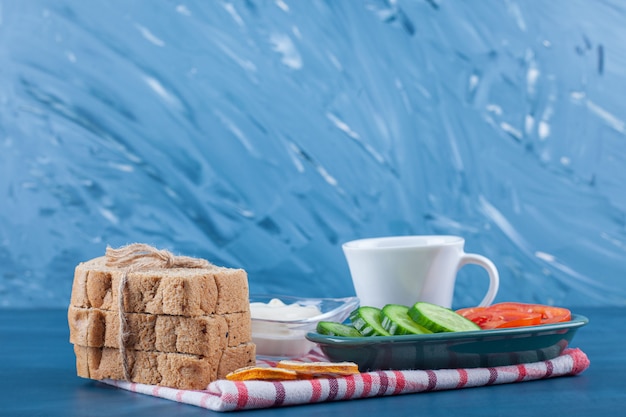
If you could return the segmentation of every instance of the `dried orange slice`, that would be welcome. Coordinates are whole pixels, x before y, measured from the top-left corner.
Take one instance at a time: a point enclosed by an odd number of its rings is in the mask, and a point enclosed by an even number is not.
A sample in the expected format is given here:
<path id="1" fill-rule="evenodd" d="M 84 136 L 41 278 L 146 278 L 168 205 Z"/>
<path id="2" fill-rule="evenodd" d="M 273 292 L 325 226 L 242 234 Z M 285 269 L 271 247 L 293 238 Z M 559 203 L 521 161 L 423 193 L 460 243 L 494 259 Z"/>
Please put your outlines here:
<path id="1" fill-rule="evenodd" d="M 226 375 L 226 380 L 236 381 L 259 380 L 285 380 L 310 379 L 314 378 L 344 376 L 359 373 L 358 365 L 352 362 L 303 362 L 288 360 L 282 360 L 277 363 L 275 367 L 270 367 L 250 366 L 238 369 Z"/>
<path id="2" fill-rule="evenodd" d="M 277 368 L 267 367 L 250 366 L 248 367 L 241 368 L 227 374 L 225 378 L 231 381 L 262 380 L 295 380 L 299 378 L 298 374 L 295 370 Z"/>
<path id="3" fill-rule="evenodd" d="M 296 371 L 298 375 L 304 376 L 307 375 L 315 377 L 331 375 L 339 376 L 348 375 L 359 373 L 358 366 L 356 363 L 350 362 L 303 362 L 287 360 L 282 360 L 277 363 L 276 368 Z"/>

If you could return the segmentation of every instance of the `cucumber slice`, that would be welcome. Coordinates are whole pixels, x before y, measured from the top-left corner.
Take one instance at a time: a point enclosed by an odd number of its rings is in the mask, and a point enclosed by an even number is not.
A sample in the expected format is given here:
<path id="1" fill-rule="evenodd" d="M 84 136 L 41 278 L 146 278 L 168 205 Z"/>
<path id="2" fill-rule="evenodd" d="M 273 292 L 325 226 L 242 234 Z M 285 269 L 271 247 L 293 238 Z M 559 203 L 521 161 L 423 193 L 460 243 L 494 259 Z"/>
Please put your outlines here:
<path id="1" fill-rule="evenodd" d="M 364 336 L 390 336 L 390 333 L 383 328 L 381 324 L 382 317 L 382 312 L 379 308 L 367 306 L 356 308 L 350 315 L 350 319 L 354 327 Z"/>
<path id="2" fill-rule="evenodd" d="M 408 311 L 409 317 L 418 324 L 434 332 L 449 332 L 470 331 L 481 330 L 481 328 L 476 324 L 450 309 L 426 302 L 416 302 Z"/>
<path id="3" fill-rule="evenodd" d="M 428 334 L 433 332 L 418 324 L 411 319 L 408 314 L 409 307 L 402 305 L 394 304 L 390 304 L 383 307 L 382 312 L 382 319 L 381 324 L 383 328 L 393 335 L 422 334 Z"/>
<path id="4" fill-rule="evenodd" d="M 362 337 L 361 333 L 353 327 L 343 324 L 335 322 L 324 321 L 320 321 L 317 325 L 317 332 L 321 334 L 334 336 L 353 337 Z"/>

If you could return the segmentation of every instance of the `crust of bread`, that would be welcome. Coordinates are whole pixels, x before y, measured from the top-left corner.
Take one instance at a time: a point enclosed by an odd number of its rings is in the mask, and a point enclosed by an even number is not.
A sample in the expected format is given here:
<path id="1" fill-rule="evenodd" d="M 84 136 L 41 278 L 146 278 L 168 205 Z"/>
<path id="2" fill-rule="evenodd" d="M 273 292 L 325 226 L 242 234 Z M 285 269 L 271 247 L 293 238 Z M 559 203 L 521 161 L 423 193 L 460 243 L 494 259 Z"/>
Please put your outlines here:
<path id="1" fill-rule="evenodd" d="M 251 343 L 243 343 L 237 346 L 227 348 L 222 355 L 218 368 L 217 377 L 219 379 L 224 379 L 226 375 L 240 368 L 256 365 L 256 348 L 255 344 L 250 342 Z"/>
<path id="2" fill-rule="evenodd" d="M 175 387 L 179 389 L 194 390 L 205 389 L 209 383 L 215 380 L 225 378 L 226 374 L 241 367 L 249 366 L 255 363 L 255 346 L 251 343 L 226 348 L 219 360 L 197 355 L 177 353 L 149 352 L 128 350 L 128 356 L 131 373 L 130 382 L 171 387 Z M 99 380 L 104 379 L 124 380 L 120 351 L 118 349 L 89 347 L 74 345 L 74 350 L 76 355 L 78 375 L 82 377 Z"/>
<path id="3" fill-rule="evenodd" d="M 211 382 L 239 368 L 256 364 L 256 347 L 252 342 L 247 273 L 243 270 L 211 266 L 207 268 L 144 269 L 129 272 L 124 293 L 124 305 L 128 334 L 126 345 L 126 357 L 130 363 L 131 382 L 165 386 L 183 389 L 203 389 Z M 79 264 L 75 269 L 68 319 L 70 331 L 70 342 L 74 345 L 77 373 L 81 377 L 95 379 L 124 379 L 120 349 L 119 285 L 125 270 L 106 266 L 106 257 L 101 257 Z"/>
<path id="4" fill-rule="evenodd" d="M 211 356 L 228 346 L 232 347 L 251 341 L 251 324 L 249 311 L 222 315 L 190 317 L 159 315 L 140 313 L 127 313 L 128 334 L 127 348 L 144 351 L 175 352 Z M 70 343 L 90 347 L 104 347 L 119 348 L 119 313 L 115 311 L 70 307 L 68 311 L 68 319 L 70 334 Z"/>
<path id="5" fill-rule="evenodd" d="M 210 268 L 198 268 L 148 269 L 129 273 L 125 298 L 125 312 L 174 315 L 190 317 L 241 312 L 249 310 L 247 273 L 242 269 L 233 269 L 214 266 Z M 119 310 L 117 306 L 119 281 L 124 269 L 107 267 L 105 257 L 100 257 L 79 264 L 75 269 L 71 298 L 71 306 L 114 311 Z"/>

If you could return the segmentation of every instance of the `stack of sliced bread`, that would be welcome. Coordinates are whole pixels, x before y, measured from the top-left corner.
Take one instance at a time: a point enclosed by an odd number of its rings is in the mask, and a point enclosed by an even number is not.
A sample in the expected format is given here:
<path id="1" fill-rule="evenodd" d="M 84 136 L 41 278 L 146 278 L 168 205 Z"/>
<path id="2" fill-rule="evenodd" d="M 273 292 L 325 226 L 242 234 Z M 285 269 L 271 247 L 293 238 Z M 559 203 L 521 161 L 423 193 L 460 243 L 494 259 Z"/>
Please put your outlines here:
<path id="1" fill-rule="evenodd" d="M 210 383 L 237 369 L 255 364 L 255 346 L 251 341 L 251 325 L 247 275 L 244 270 L 210 266 L 206 268 L 158 268 L 124 271 L 124 268 L 107 266 L 106 257 L 99 257 L 76 266 L 68 317 L 71 342 L 74 346 L 78 375 L 85 378 L 128 380 L 132 382 L 186 389 L 204 389 Z M 119 282 L 124 278 L 123 317 L 127 337 L 120 339 Z"/>

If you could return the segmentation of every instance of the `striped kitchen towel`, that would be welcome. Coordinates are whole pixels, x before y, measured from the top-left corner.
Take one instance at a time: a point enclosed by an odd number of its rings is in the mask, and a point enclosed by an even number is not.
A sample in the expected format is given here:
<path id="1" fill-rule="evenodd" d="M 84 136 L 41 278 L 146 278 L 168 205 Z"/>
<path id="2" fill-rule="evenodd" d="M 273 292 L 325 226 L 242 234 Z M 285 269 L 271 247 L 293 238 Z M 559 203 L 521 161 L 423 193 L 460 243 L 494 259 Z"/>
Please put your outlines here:
<path id="1" fill-rule="evenodd" d="M 559 356 L 553 359 L 531 363 L 497 367 L 429 370 L 397 370 L 366 372 L 345 377 L 290 381 L 248 381 L 240 382 L 220 380 L 211 383 L 206 390 L 190 391 L 121 381 L 107 380 L 101 381 L 123 389 L 202 407 L 215 411 L 231 411 L 274 407 L 330 401 L 350 400 L 362 398 L 405 394 L 521 382 L 570 375 L 576 375 L 588 368 L 590 362 L 584 352 L 577 348 L 568 348 Z M 301 360 L 306 361 L 326 360 L 322 354 L 314 352 Z M 258 361 L 260 365 L 274 365 L 270 362 Z"/>

